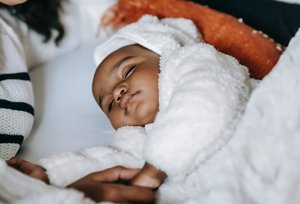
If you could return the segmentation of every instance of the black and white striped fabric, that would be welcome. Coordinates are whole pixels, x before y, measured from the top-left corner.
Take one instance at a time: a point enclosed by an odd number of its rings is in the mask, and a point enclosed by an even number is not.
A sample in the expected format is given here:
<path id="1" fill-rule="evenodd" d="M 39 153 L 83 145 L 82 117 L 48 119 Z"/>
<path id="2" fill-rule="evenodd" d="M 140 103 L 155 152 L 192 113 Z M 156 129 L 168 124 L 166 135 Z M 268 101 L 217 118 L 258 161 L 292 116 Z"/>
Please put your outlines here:
<path id="1" fill-rule="evenodd" d="M 19 40 L 14 31 L 0 18 L 0 157 L 6 160 L 16 155 L 22 143 L 31 131 L 34 119 L 34 102 L 32 86 L 29 75 L 27 71 L 26 61 L 24 56 L 24 52 Z"/>

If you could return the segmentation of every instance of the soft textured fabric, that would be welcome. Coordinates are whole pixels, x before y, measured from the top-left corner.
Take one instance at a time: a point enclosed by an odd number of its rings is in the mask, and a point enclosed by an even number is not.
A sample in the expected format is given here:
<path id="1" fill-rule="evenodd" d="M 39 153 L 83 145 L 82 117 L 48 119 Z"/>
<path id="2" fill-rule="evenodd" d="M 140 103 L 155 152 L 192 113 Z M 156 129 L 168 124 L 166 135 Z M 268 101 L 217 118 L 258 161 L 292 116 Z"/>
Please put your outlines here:
<path id="1" fill-rule="evenodd" d="M 298 170 L 300 166 L 299 148 L 300 142 L 300 130 L 299 126 L 300 120 L 300 98 L 298 93 L 300 86 L 300 60 L 299 56 L 300 52 L 300 30 L 291 41 L 286 51 L 272 71 L 259 85 L 253 92 L 248 103 L 240 124 L 238 126 L 230 143 L 205 165 L 203 166 L 202 171 L 195 175 L 188 181 L 193 187 L 188 194 L 190 199 L 180 203 L 196 204 L 201 203 L 209 204 L 218 203 L 226 204 L 241 203 L 249 204 L 251 203 L 262 204 L 268 203 L 277 204 L 298 204 L 300 199 L 299 187 L 300 175 Z M 182 192 L 182 184 L 178 182 L 177 186 L 172 186 L 169 192 L 170 198 Z M 197 192 L 193 190 L 197 188 L 202 190 Z"/>
<path id="2" fill-rule="evenodd" d="M 89 173 L 102 170 L 108 168 L 118 165 L 122 165 L 131 168 L 140 168 L 145 163 L 142 159 L 142 149 L 144 145 L 145 136 L 146 136 L 144 128 L 138 127 L 125 127 L 119 129 L 116 133 L 113 141 L 110 146 L 103 146 L 84 149 L 84 150 L 78 153 L 71 153 L 71 152 L 55 155 L 51 157 L 40 160 L 39 163 L 47 169 L 50 183 L 59 186 L 64 186 L 69 184 Z"/>
<path id="3" fill-rule="evenodd" d="M 216 51 L 214 48 L 206 44 L 199 44 L 199 45 L 179 47 L 174 49 L 167 54 L 162 53 L 160 65 L 161 69 L 159 84 L 159 111 L 153 124 L 147 131 L 147 138 L 144 151 L 144 156 L 145 160 L 166 172 L 169 178 L 177 180 L 184 178 L 198 166 L 209 160 L 212 155 L 226 144 L 231 137 L 234 130 L 235 126 L 251 92 L 251 81 L 249 77 L 247 69 L 239 64 L 234 58 Z"/>
<path id="4" fill-rule="evenodd" d="M 32 86 L 27 69 L 23 48 L 18 38 L 12 29 L 0 17 L 0 157 L 3 159 L 9 159 L 16 155 L 23 141 L 29 134 L 32 128 L 34 117 L 34 102 Z"/>

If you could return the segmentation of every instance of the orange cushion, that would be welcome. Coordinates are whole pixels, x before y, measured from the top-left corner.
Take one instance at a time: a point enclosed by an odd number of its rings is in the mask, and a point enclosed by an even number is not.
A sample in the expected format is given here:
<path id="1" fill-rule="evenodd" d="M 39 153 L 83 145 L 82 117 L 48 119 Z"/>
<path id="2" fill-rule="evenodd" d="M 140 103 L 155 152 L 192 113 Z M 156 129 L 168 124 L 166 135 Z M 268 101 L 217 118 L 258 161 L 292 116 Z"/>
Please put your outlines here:
<path id="1" fill-rule="evenodd" d="M 248 67 L 249 68 L 250 76 L 257 79 L 262 79 L 274 66 L 277 62 L 282 52 L 282 48 L 270 39 L 265 36 L 262 32 L 258 32 L 249 26 L 245 24 L 234 17 L 229 15 L 209 8 L 196 3 L 182 0 L 118 0 L 116 4 L 107 12 L 102 21 L 105 26 L 110 25 L 116 28 L 137 21 L 143 14 L 149 14 L 157 16 L 161 18 L 168 17 L 181 17 L 193 20 L 201 33 L 204 41 L 212 45 L 217 49 L 238 59 L 240 63 Z"/>

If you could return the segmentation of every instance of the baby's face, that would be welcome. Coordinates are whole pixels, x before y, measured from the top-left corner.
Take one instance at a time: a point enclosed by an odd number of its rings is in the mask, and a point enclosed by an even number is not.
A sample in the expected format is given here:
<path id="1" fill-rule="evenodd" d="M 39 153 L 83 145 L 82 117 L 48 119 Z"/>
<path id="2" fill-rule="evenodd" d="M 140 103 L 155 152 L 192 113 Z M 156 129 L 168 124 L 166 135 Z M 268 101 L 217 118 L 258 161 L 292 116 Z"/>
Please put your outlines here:
<path id="1" fill-rule="evenodd" d="M 95 99 L 108 118 L 115 129 L 125 126 L 143 126 L 147 124 L 152 123 L 158 110 L 158 86 L 159 64 L 159 55 L 138 45 L 131 45 L 119 49 L 108 56 L 101 64 L 98 68 L 94 76 L 92 88 Z"/>

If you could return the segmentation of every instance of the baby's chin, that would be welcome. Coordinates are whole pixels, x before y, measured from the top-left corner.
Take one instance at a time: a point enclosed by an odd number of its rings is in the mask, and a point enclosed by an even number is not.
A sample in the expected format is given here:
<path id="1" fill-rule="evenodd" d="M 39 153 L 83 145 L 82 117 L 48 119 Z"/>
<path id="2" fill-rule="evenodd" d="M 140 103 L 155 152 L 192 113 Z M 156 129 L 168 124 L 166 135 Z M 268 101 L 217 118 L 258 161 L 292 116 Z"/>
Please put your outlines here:
<path id="1" fill-rule="evenodd" d="M 149 115 L 145 118 L 139 122 L 140 123 L 134 126 L 139 126 L 144 127 L 149 124 L 153 123 L 155 119 L 155 115 L 157 114 L 153 115 Z"/>
<path id="2" fill-rule="evenodd" d="M 138 104 L 130 116 L 121 120 L 117 121 L 118 124 L 114 124 L 112 120 L 111 123 L 114 128 L 114 129 L 118 129 L 122 127 L 131 126 L 138 126 L 143 127 L 154 122 L 155 119 L 158 111 L 158 107 L 154 106 L 148 107 L 144 105 L 142 105 Z"/>
<path id="3" fill-rule="evenodd" d="M 144 127 L 147 125 L 152 123 L 153 122 L 150 122 L 146 123 L 131 123 L 115 126 L 112 127 L 116 130 L 123 127 L 129 126 Z"/>
<path id="4" fill-rule="evenodd" d="M 119 129 L 120 128 L 128 126 L 134 126 L 145 127 L 145 126 L 154 122 L 154 119 L 155 117 L 151 118 L 149 118 L 142 120 L 134 122 L 129 123 L 125 123 L 116 125 L 112 125 L 115 130 Z"/>
<path id="5" fill-rule="evenodd" d="M 158 107 L 156 106 L 153 106 L 149 107 L 139 107 L 136 112 L 136 125 L 139 126 L 145 126 L 145 125 L 153 123 L 157 114 L 158 110 Z"/>

